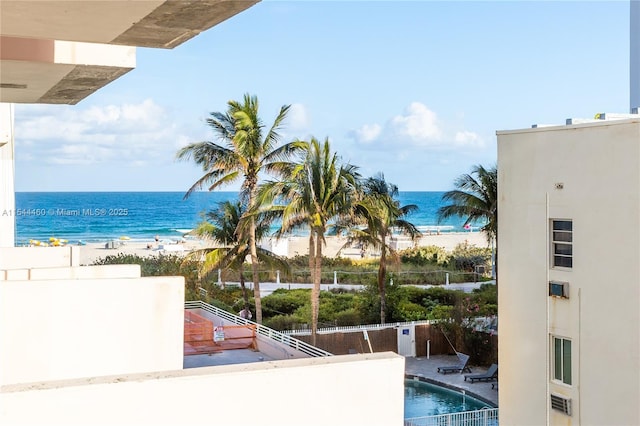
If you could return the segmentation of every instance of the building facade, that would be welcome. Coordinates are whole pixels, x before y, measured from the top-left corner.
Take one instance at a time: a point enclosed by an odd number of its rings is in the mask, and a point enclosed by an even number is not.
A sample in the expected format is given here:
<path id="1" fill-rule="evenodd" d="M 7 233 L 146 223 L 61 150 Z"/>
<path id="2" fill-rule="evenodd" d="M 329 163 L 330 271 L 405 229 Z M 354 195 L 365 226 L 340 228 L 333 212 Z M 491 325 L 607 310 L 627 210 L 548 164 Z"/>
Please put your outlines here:
<path id="1" fill-rule="evenodd" d="M 614 120 L 591 120 L 585 123 L 497 132 L 498 141 L 499 207 L 500 217 L 498 237 L 500 286 L 499 291 L 500 341 L 499 349 L 500 425 L 625 425 L 640 424 L 640 317 L 638 307 L 640 298 L 640 118 Z"/>

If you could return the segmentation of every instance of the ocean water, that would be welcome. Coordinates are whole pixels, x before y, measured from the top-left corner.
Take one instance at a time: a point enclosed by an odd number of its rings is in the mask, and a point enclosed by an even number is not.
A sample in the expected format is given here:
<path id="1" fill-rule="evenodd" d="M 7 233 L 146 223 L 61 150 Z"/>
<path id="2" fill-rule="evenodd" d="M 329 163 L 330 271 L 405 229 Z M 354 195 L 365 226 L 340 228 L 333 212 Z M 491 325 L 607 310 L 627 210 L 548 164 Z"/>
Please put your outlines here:
<path id="1" fill-rule="evenodd" d="M 102 242 L 125 237 L 135 241 L 152 241 L 157 234 L 162 239 L 174 239 L 182 237 L 187 231 L 194 228 L 202 219 L 202 213 L 216 208 L 219 202 L 237 199 L 237 192 L 194 192 L 188 199 L 184 199 L 184 192 L 16 192 L 16 245 L 26 245 L 31 239 L 46 241 L 53 237 L 67 240 L 71 243 L 83 242 Z M 463 231 L 463 218 L 453 218 L 438 225 L 436 212 L 442 205 L 442 192 L 401 192 L 398 198 L 401 205 L 414 204 L 418 206 L 418 210 L 406 218 L 422 230 L 441 225 L 442 232 Z"/>

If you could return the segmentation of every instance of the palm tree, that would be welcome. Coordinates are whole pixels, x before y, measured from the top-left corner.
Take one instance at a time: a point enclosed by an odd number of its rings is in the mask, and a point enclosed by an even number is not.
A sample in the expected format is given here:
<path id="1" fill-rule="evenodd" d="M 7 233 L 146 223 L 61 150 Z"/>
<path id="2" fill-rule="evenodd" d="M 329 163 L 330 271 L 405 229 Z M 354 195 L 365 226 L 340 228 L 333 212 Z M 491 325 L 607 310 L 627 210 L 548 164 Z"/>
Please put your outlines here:
<path id="1" fill-rule="evenodd" d="M 487 236 L 488 243 L 496 244 L 494 265 L 497 271 L 498 196 L 497 191 L 497 167 L 493 166 L 487 169 L 481 165 L 474 165 L 470 173 L 459 176 L 454 182 L 456 189 L 445 193 L 442 198 L 444 202 L 451 202 L 438 210 L 438 221 L 451 217 L 466 217 L 464 224 L 465 226 L 477 221 L 485 221 L 481 229 Z"/>
<path id="2" fill-rule="evenodd" d="M 265 132 L 265 127 L 258 115 L 259 105 L 256 97 L 245 94 L 243 102 L 229 101 L 226 113 L 212 112 L 207 122 L 223 145 L 208 141 L 193 143 L 181 148 L 177 153 L 177 159 L 192 159 L 204 170 L 204 175 L 191 186 L 185 195 L 187 197 L 194 191 L 206 186 L 209 191 L 242 179 L 240 198 L 248 207 L 244 210 L 246 223 L 238 222 L 248 228 L 248 241 L 250 251 L 256 309 L 256 322 L 262 323 L 262 314 L 258 268 L 259 261 L 257 252 L 255 216 L 247 213 L 254 205 L 260 172 L 277 176 L 288 171 L 291 165 L 289 160 L 304 146 L 295 141 L 278 147 L 280 136 L 278 132 L 290 109 L 289 105 L 282 106 L 272 126 Z"/>
<path id="3" fill-rule="evenodd" d="M 417 205 L 413 204 L 402 206 L 396 198 L 399 193 L 397 186 L 386 182 L 383 174 L 381 173 L 367 179 L 362 186 L 363 198 L 356 206 L 356 223 L 360 222 L 365 225 L 365 229 L 355 228 L 351 229 L 349 241 L 358 241 L 364 248 L 371 247 L 380 251 L 380 258 L 377 279 L 380 302 L 380 318 L 381 324 L 385 324 L 386 314 L 386 283 L 387 265 L 390 257 L 393 261 L 398 261 L 396 251 L 387 243 L 388 239 L 392 239 L 394 229 L 410 236 L 414 242 L 421 234 L 419 230 L 411 223 L 405 219 L 408 214 L 418 209 Z"/>
<path id="4" fill-rule="evenodd" d="M 225 201 L 218 204 L 218 208 L 208 212 L 205 216 L 206 220 L 200 223 L 193 233 L 215 242 L 221 246 L 196 250 L 188 254 L 185 259 L 205 259 L 201 265 L 200 274 L 207 275 L 216 269 L 225 269 L 237 271 L 243 296 L 244 308 L 249 309 L 249 299 L 247 295 L 243 271 L 246 258 L 250 255 L 250 251 L 247 234 L 238 233 L 238 229 L 243 229 L 239 224 L 245 213 L 243 205 L 240 201 L 233 202 Z M 289 267 L 285 260 L 266 250 L 258 247 L 257 252 L 259 260 L 263 263 L 288 273 Z M 256 219 L 256 237 L 259 239 L 267 235 L 270 229 L 270 220 L 262 215 Z"/>
<path id="5" fill-rule="evenodd" d="M 291 170 L 287 179 L 265 183 L 261 189 L 260 204 L 265 205 L 271 201 L 272 205 L 264 208 L 280 212 L 281 224 L 280 235 L 303 227 L 309 229 L 309 265 L 313 281 L 311 300 L 311 324 L 312 344 L 316 344 L 322 262 L 322 247 L 326 242 L 324 237 L 331 222 L 350 215 L 358 193 L 359 175 L 355 166 L 340 163 L 340 158 L 331 150 L 328 138 L 322 144 L 314 137 L 308 142 L 301 142 L 307 145 L 306 159 Z"/>

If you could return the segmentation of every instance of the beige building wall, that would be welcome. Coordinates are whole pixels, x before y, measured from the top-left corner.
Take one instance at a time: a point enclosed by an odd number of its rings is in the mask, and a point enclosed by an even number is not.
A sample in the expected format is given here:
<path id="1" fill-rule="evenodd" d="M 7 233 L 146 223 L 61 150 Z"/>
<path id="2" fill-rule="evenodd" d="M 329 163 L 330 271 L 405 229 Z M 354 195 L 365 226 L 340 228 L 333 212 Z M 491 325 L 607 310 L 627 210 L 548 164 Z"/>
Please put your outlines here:
<path id="1" fill-rule="evenodd" d="M 0 247 L 13 247 L 15 243 L 15 195 L 14 180 L 15 176 L 14 165 L 14 104 L 0 103 Z"/>
<path id="2" fill-rule="evenodd" d="M 537 425 L 546 424 L 623 425 L 640 424 L 640 318 L 638 306 L 640 297 L 640 120 L 633 119 L 585 124 L 498 132 L 499 213 L 499 314 L 500 318 L 499 375 L 500 425 Z M 573 267 L 569 269 L 551 267 L 550 219 L 571 219 L 573 226 Z M 551 340 L 553 335 L 572 340 L 572 385 L 566 385 L 553 379 Z M 572 416 L 550 408 L 551 393 L 571 399 Z M 569 283 L 569 299 L 549 297 L 549 280 Z"/>
<path id="3" fill-rule="evenodd" d="M 21 425 L 25 424 L 94 425 L 242 425 L 295 426 L 304 425 L 403 426 L 404 408 L 404 358 L 390 352 L 382 353 L 279 361 L 200 368 L 163 373 L 88 379 L 55 383 L 40 384 L 35 390 L 26 386 L 4 387 L 1 394 L 3 407 L 0 411 L 0 424 Z"/>
<path id="4" fill-rule="evenodd" d="M 0 384 L 4 385 L 88 377 L 181 369 L 183 364 L 184 277 L 150 277 L 144 278 L 52 280 L 0 281 L 0 345 L 2 352 L 0 359 Z"/>

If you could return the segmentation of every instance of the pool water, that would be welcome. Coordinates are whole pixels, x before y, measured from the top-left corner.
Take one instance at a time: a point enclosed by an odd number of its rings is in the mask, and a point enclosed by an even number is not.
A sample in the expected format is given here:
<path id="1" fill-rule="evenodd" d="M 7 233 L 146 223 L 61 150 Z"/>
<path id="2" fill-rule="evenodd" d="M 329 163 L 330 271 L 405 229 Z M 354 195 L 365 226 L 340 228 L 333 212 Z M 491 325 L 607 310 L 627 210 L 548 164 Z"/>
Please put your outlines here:
<path id="1" fill-rule="evenodd" d="M 428 416 L 481 409 L 489 405 L 477 399 L 465 395 L 460 392 L 452 390 L 420 381 L 412 380 L 405 380 L 404 417 L 409 418 Z"/>

